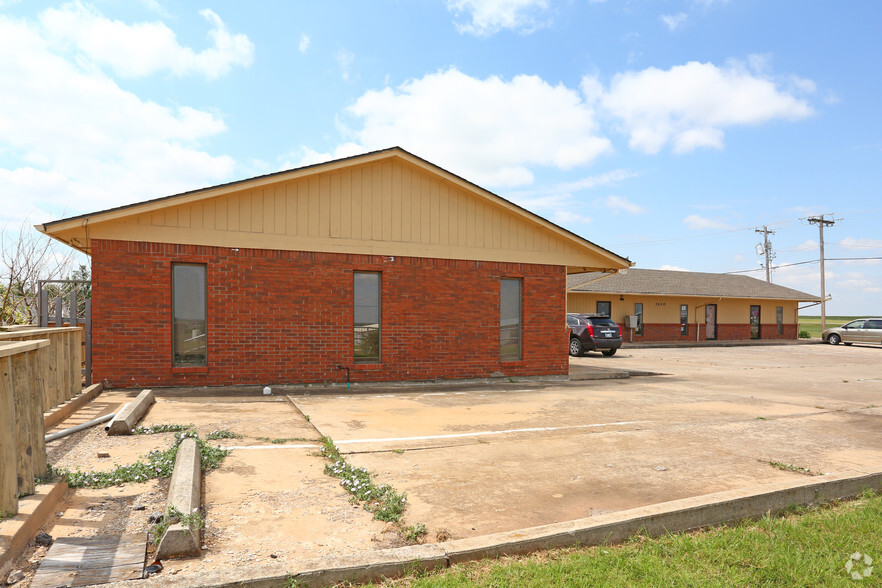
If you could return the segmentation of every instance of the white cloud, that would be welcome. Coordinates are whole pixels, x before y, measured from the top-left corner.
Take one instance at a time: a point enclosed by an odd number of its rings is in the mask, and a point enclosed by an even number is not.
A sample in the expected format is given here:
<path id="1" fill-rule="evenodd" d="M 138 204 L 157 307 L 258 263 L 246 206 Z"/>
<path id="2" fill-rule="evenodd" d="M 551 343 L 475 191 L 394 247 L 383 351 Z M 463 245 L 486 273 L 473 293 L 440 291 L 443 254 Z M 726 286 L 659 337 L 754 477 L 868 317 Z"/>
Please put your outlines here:
<path id="1" fill-rule="evenodd" d="M 793 247 L 787 250 L 796 252 L 801 251 L 817 251 L 819 247 L 818 241 L 814 240 L 807 240 L 802 243 Z"/>
<path id="2" fill-rule="evenodd" d="M 583 178 L 573 181 L 543 186 L 534 190 L 520 190 L 508 193 L 516 197 L 543 196 L 564 194 L 569 195 L 603 186 L 607 186 L 616 184 L 621 181 L 637 177 L 639 174 L 630 170 L 622 169 L 617 169 L 611 171 Z"/>
<path id="3" fill-rule="evenodd" d="M 246 35 L 230 33 L 218 15 L 209 9 L 199 11 L 212 27 L 208 34 L 212 46 L 199 52 L 179 44 L 174 31 L 160 21 L 129 24 L 107 18 L 93 6 L 77 1 L 55 8 L 50 8 L 40 14 L 39 19 L 45 31 L 45 38 L 65 49 L 73 49 L 96 65 L 109 67 L 118 75 L 131 78 L 146 76 L 166 71 L 180 77 L 196 73 L 211 79 L 227 74 L 233 66 L 248 66 L 253 62 L 255 48 Z"/>
<path id="4" fill-rule="evenodd" d="M 538 19 L 539 15 L 548 9 L 548 0 L 447 0 L 447 8 L 457 17 L 465 15 L 471 22 L 458 22 L 454 24 L 460 33 L 467 33 L 483 37 L 490 36 L 504 29 L 514 30 L 523 33 L 530 33 L 546 24 Z"/>
<path id="5" fill-rule="evenodd" d="M 562 226 L 569 226 L 592 223 L 592 218 L 586 215 L 582 215 L 571 211 L 559 210 L 553 214 L 551 218 L 552 222 Z"/>
<path id="6" fill-rule="evenodd" d="M 8 56 L 0 61 L 0 88 L 15 88 L 15 92 L 0 92 L 0 149 L 5 153 L 0 168 L 0 194 L 5 202 L 0 208 L 0 216 L 10 218 L 9 209 L 19 207 L 19 203 L 47 210 L 66 209 L 69 213 L 83 212 L 164 195 L 226 179 L 232 173 L 233 161 L 228 157 L 211 155 L 199 149 L 200 142 L 226 130 L 225 122 L 214 113 L 185 106 L 168 107 L 149 102 L 121 89 L 110 77 L 79 59 L 60 52 L 47 30 L 28 22 L 0 16 L 0 54 Z"/>
<path id="7" fill-rule="evenodd" d="M 735 62 L 720 67 L 710 63 L 691 62 L 666 70 L 654 68 L 617 74 L 606 90 L 595 77 L 587 76 L 582 80 L 582 89 L 588 100 L 601 106 L 613 117 L 620 120 L 629 136 L 630 148 L 648 153 L 656 153 L 670 142 L 676 152 L 685 153 L 700 147 L 723 148 L 724 128 L 733 126 L 756 125 L 778 119 L 797 120 L 812 115 L 813 111 L 807 102 L 782 87 L 795 85 L 781 83 Z M 755 69 L 766 60 L 758 58 L 753 60 Z M 809 88 L 806 82 L 799 89 Z"/>
<path id="8" fill-rule="evenodd" d="M 873 280 L 868 278 L 865 274 L 856 272 L 850 272 L 838 279 L 835 284 L 837 289 L 860 291 L 866 293 L 876 293 L 882 291 L 878 283 Z"/>
<path id="9" fill-rule="evenodd" d="M 681 28 L 688 18 L 686 13 L 681 12 L 674 15 L 661 15 L 660 19 L 667 27 L 670 32 L 673 32 Z"/>
<path id="10" fill-rule="evenodd" d="M 656 269 L 658 269 L 668 271 L 681 271 L 687 272 L 692 271 L 686 268 L 678 266 L 665 264 Z"/>
<path id="11" fill-rule="evenodd" d="M 484 79 L 473 78 L 453 68 L 406 82 L 399 87 L 367 92 L 346 110 L 353 127 L 347 131 L 352 140 L 324 158 L 341 157 L 356 144 L 364 151 L 398 145 L 485 187 L 513 187 L 530 185 L 534 179 L 530 166 L 551 166 L 563 170 L 587 164 L 612 149 L 609 140 L 598 135 L 594 111 L 576 92 L 561 85 L 553 86 L 536 76 L 519 75 L 508 81 L 495 76 Z"/>
<path id="12" fill-rule="evenodd" d="M 309 48 L 311 43 L 311 39 L 309 35 L 305 34 L 301 34 L 300 41 L 299 39 L 298 49 L 301 54 L 305 54 Z"/>
<path id="13" fill-rule="evenodd" d="M 349 82 L 351 75 L 351 68 L 356 56 L 351 52 L 341 49 L 334 56 L 341 71 L 341 76 L 344 81 Z"/>
<path id="14" fill-rule="evenodd" d="M 630 214 L 641 214 L 646 212 L 644 208 L 632 202 L 625 197 L 610 195 L 601 201 L 602 205 L 610 209 L 615 214 L 622 212 L 626 212 Z"/>
<path id="15" fill-rule="evenodd" d="M 724 222 L 692 214 L 683 219 L 683 223 L 691 230 L 698 230 L 713 229 L 724 230 L 732 228 Z"/>
<path id="16" fill-rule="evenodd" d="M 619 169 L 574 181 L 555 184 L 535 189 L 510 191 L 505 194 L 506 198 L 529 210 L 534 211 L 551 219 L 558 224 L 567 225 L 583 224 L 591 222 L 591 217 L 574 212 L 590 208 L 588 202 L 583 198 L 576 197 L 577 193 L 612 184 L 636 176 L 633 172 Z"/>
<path id="17" fill-rule="evenodd" d="M 849 237 L 841 240 L 838 244 L 841 247 L 847 249 L 859 250 L 874 249 L 882 249 L 882 240 L 876 239 L 859 238 L 859 239 Z"/>

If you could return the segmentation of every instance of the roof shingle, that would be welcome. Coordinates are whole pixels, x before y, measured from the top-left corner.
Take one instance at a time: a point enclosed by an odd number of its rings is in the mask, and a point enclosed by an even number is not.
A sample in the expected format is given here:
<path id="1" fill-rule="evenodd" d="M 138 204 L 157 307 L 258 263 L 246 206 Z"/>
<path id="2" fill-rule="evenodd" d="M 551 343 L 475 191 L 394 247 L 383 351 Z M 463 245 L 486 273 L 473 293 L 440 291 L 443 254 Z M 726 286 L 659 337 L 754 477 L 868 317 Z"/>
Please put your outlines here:
<path id="1" fill-rule="evenodd" d="M 615 274 L 605 274 L 601 272 L 594 272 L 570 275 L 567 279 L 567 291 L 624 294 L 667 295 L 698 296 L 735 298 L 754 298 L 819 302 L 822 298 L 810 294 L 743 275 L 645 269 L 632 268 Z"/>

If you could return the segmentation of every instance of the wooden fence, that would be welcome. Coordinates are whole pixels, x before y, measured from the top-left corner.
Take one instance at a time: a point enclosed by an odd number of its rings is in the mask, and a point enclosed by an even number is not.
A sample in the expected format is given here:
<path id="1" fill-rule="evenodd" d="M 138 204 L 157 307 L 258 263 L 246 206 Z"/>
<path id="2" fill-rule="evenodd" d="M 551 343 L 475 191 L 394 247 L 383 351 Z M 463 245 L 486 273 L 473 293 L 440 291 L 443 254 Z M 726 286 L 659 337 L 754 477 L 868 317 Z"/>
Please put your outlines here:
<path id="1" fill-rule="evenodd" d="M 82 392 L 82 345 L 83 331 L 80 327 L 30 328 L 18 327 L 13 330 L 0 333 L 0 345 L 14 341 L 24 341 L 40 339 L 50 340 L 49 349 L 45 356 L 45 365 L 40 368 L 42 376 L 47 382 L 44 388 L 43 405 L 45 412 L 58 406 Z"/>
<path id="2" fill-rule="evenodd" d="M 18 514 L 18 496 L 32 494 L 35 490 L 35 476 L 41 477 L 47 474 L 44 412 L 62 404 L 82 391 L 81 329 L 69 328 L 40 328 L 7 332 L 0 332 L 0 511 L 4 516 Z"/>

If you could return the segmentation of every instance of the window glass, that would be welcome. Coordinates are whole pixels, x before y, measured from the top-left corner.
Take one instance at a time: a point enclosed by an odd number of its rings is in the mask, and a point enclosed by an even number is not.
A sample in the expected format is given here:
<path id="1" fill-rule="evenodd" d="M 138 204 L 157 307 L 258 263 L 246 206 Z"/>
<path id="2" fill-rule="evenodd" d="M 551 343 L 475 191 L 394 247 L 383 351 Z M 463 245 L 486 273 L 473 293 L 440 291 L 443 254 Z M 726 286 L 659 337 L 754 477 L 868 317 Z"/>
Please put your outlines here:
<path id="1" fill-rule="evenodd" d="M 776 309 L 777 335 L 783 335 L 783 316 L 784 308 L 779 306 Z"/>
<path id="2" fill-rule="evenodd" d="M 644 330 L 643 327 L 643 303 L 635 303 L 635 314 L 637 317 L 637 326 L 635 331 L 636 335 L 643 335 Z"/>
<path id="3" fill-rule="evenodd" d="M 381 301 L 380 274 L 373 272 L 354 272 L 354 363 L 376 363 L 380 362 L 381 330 Z"/>
<path id="4" fill-rule="evenodd" d="M 864 326 L 865 320 L 857 320 L 849 323 L 845 325 L 846 328 L 857 329 L 864 328 Z"/>
<path id="5" fill-rule="evenodd" d="M 870 329 L 882 329 L 882 320 L 870 320 L 865 323 L 865 328 Z"/>
<path id="6" fill-rule="evenodd" d="M 611 302 L 607 301 L 597 301 L 596 306 L 596 313 L 607 317 L 611 317 Z"/>
<path id="7" fill-rule="evenodd" d="M 172 266 L 173 326 L 173 366 L 207 366 L 206 291 L 206 269 L 204 265 L 176 264 Z"/>
<path id="8" fill-rule="evenodd" d="M 680 307 L 680 334 L 684 336 L 688 336 L 688 305 L 682 304 Z"/>
<path id="9" fill-rule="evenodd" d="M 500 356 L 502 361 L 516 361 L 521 359 L 521 352 L 522 284 L 520 279 L 501 279 L 500 284 Z"/>

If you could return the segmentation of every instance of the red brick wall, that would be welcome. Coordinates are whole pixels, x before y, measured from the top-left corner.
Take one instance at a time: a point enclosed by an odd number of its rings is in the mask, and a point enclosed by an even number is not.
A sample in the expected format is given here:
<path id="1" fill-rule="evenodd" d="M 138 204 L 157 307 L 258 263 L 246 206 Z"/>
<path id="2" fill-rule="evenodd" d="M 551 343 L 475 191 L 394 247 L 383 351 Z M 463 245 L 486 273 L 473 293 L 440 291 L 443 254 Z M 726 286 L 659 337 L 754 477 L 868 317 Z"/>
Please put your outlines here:
<path id="1" fill-rule="evenodd" d="M 697 325 L 689 324 L 688 336 L 680 335 L 680 324 L 663 324 L 645 323 L 643 336 L 634 335 L 633 341 L 657 342 L 666 341 L 696 341 L 696 328 L 698 328 L 700 340 L 705 340 L 706 328 L 704 324 Z M 750 324 L 717 324 L 717 340 L 739 340 L 750 339 Z M 783 335 L 777 335 L 777 324 L 762 324 L 761 329 L 761 339 L 797 339 L 797 324 L 783 324 Z M 631 341 L 630 329 L 626 329 L 622 324 L 622 331 L 625 343 Z"/>
<path id="2" fill-rule="evenodd" d="M 351 366 L 351 381 L 384 381 L 484 377 L 492 375 L 566 375 L 568 370 L 565 312 L 565 268 L 560 266 L 303 252 L 256 250 L 103 240 L 92 240 L 94 380 L 118 387 L 214 385 L 255 385 L 346 381 L 346 372 L 336 365 Z M 171 368 L 171 264 L 177 261 L 207 264 L 208 368 Z M 353 366 L 352 307 L 353 270 L 382 272 L 382 364 Z M 503 277 L 523 277 L 523 361 L 499 362 L 499 280 Z"/>

